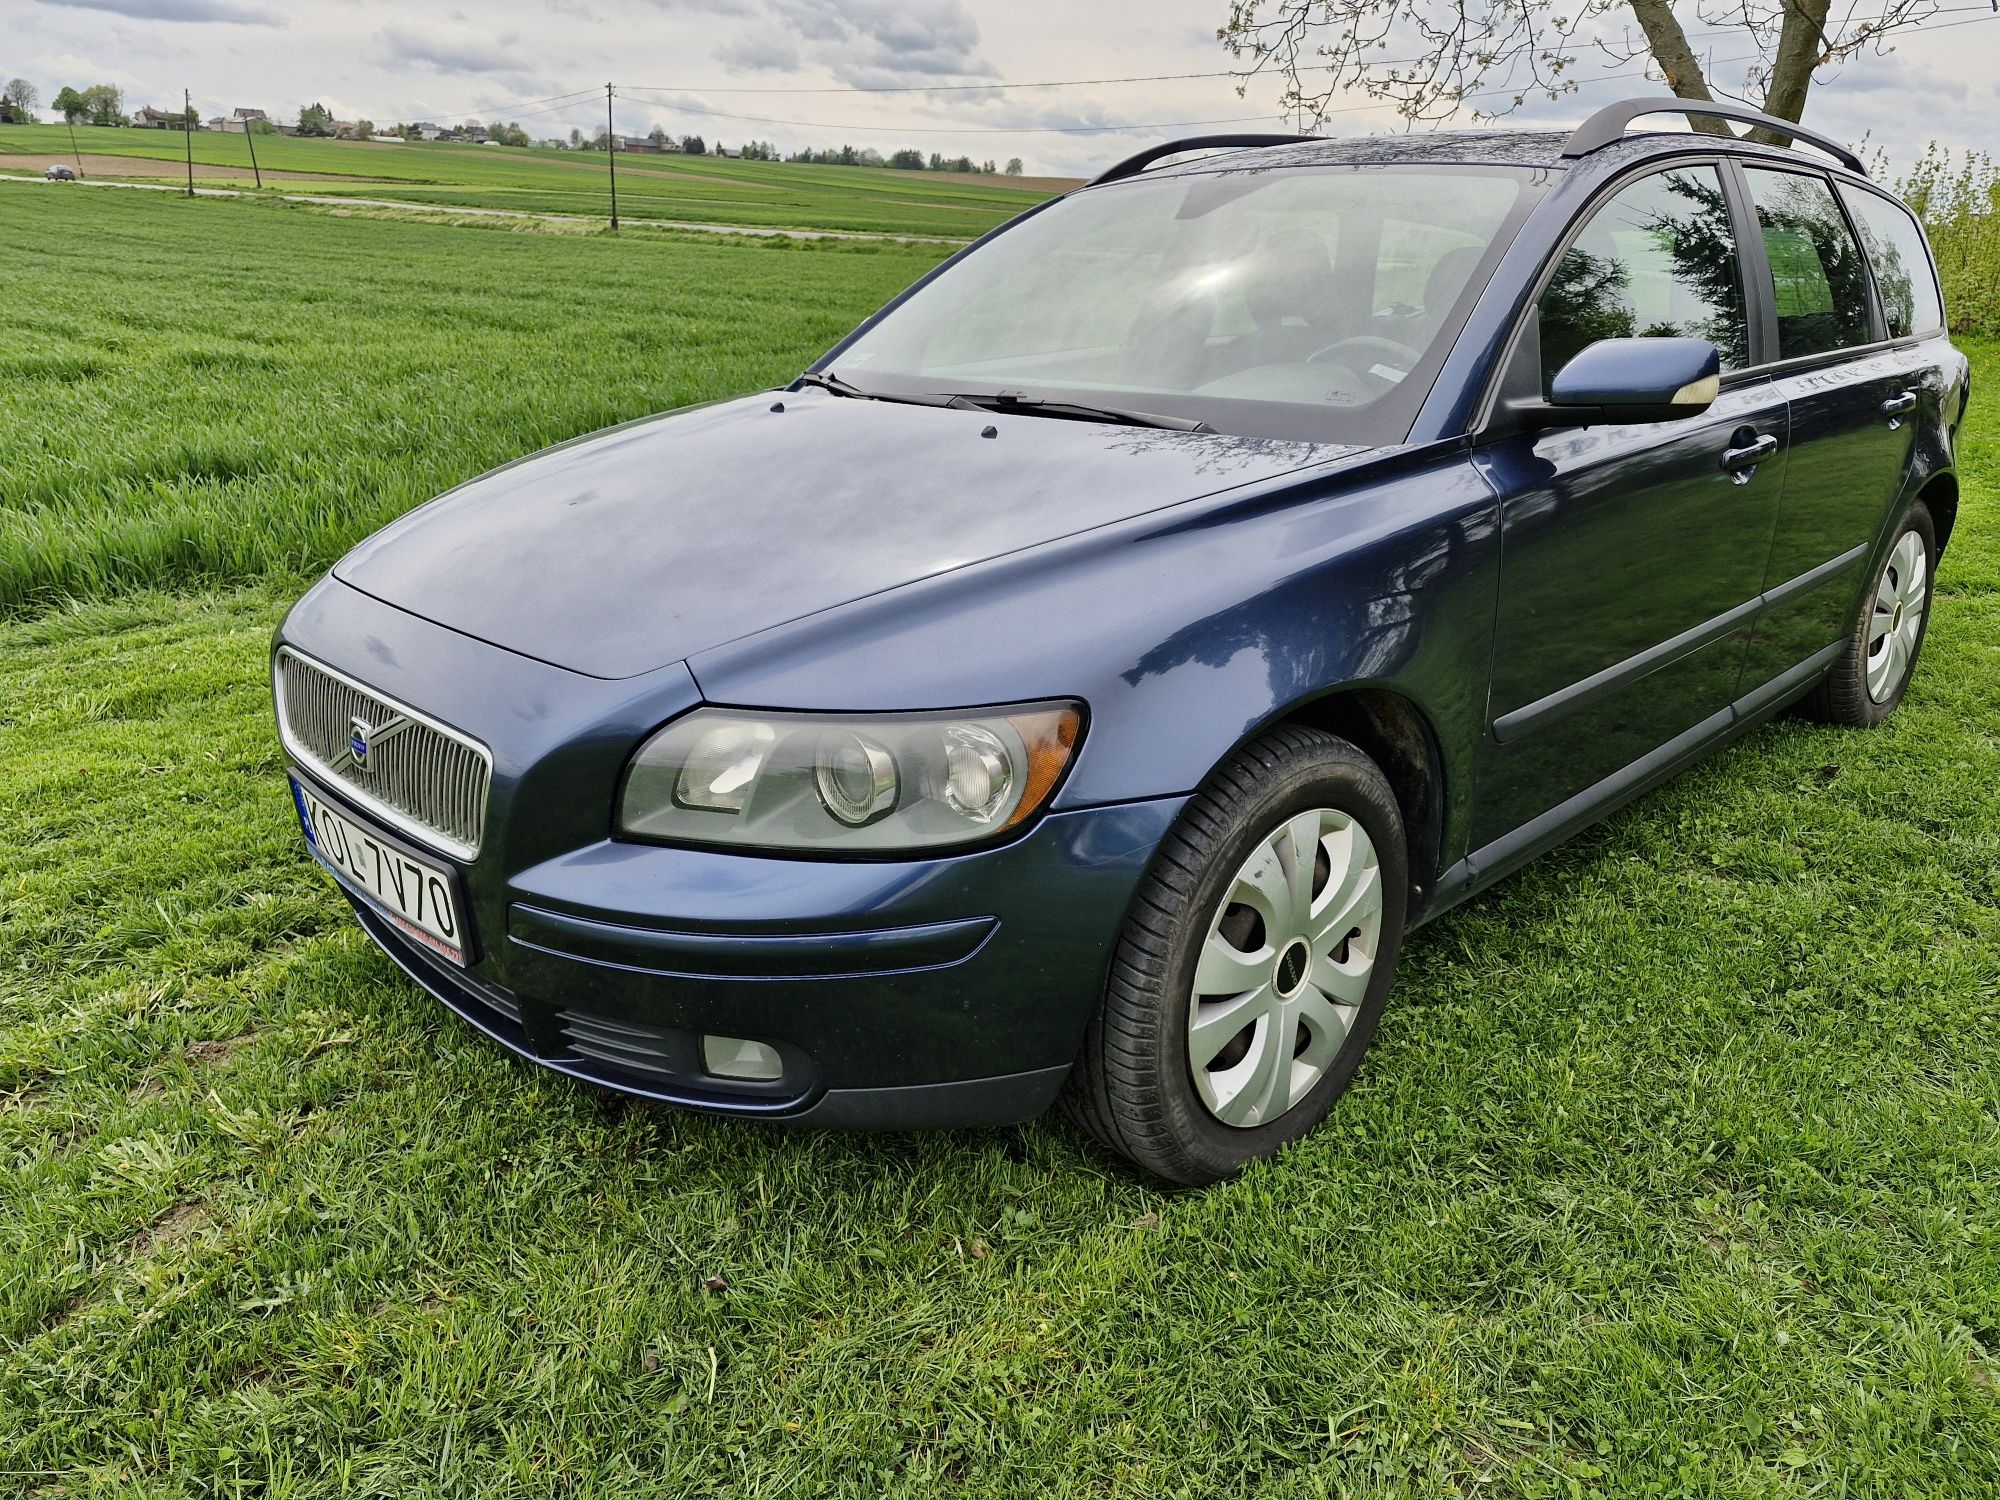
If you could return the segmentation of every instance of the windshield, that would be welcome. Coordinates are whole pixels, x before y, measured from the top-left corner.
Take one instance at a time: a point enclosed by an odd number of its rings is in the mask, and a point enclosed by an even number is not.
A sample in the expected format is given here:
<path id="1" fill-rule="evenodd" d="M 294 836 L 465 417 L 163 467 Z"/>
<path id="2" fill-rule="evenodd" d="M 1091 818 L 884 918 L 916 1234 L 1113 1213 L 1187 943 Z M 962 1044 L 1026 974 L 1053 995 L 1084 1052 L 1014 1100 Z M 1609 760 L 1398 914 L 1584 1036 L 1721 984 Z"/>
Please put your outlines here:
<path id="1" fill-rule="evenodd" d="M 1072 195 L 1013 227 L 924 286 L 837 352 L 826 368 L 860 391 L 902 395 L 1004 395 L 1198 419 L 1219 432 L 1375 444 L 1402 440 L 1480 286 L 1525 211 L 1527 175 L 1515 169 L 1455 166 L 1294 168 L 1142 178 Z"/>

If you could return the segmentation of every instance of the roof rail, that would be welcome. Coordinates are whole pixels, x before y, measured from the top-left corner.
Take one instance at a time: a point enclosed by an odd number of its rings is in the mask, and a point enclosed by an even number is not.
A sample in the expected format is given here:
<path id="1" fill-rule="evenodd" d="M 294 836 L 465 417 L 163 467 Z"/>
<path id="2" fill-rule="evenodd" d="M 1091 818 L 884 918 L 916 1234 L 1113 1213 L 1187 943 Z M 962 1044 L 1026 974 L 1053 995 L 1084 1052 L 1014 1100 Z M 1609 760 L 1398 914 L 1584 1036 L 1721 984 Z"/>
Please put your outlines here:
<path id="1" fill-rule="evenodd" d="M 1149 148 L 1125 159 L 1098 175 L 1088 185 L 1095 186 L 1134 176 L 1156 161 L 1188 151 L 1213 148 L 1270 146 L 1314 141 L 1322 137 L 1295 134 L 1234 133 L 1180 139 Z"/>
<path id="2" fill-rule="evenodd" d="M 1651 114 L 1667 113 L 1709 117 L 1752 124 L 1800 143 L 1810 144 L 1834 156 L 1844 166 L 1866 177 L 1864 164 L 1851 150 L 1830 138 L 1792 122 L 1740 104 L 1675 98 L 1638 98 L 1611 104 L 1597 111 L 1572 133 L 1561 154 L 1564 159 L 1577 159 L 1617 142 L 1634 119 Z"/>

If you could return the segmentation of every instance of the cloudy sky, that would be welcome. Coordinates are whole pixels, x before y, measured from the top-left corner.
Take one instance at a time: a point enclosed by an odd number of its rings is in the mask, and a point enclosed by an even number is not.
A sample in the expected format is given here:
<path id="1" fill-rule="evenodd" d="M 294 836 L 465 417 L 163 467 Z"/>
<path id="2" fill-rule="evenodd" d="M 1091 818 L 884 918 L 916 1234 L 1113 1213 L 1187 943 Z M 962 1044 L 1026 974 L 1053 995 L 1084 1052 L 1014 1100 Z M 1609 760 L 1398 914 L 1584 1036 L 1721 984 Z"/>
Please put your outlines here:
<path id="1" fill-rule="evenodd" d="M 994 91 L 943 86 L 1225 72 L 1232 64 L 1214 36 L 1228 0 L 485 0 L 8 0 L 9 23 L 0 36 L 0 76 L 25 75 L 41 89 L 44 106 L 62 84 L 119 83 L 130 107 L 175 103 L 185 86 L 205 116 L 240 104 L 291 117 L 302 104 L 321 100 L 339 117 L 379 121 L 515 118 L 538 137 L 602 125 L 603 97 L 550 105 L 541 101 L 617 81 L 619 130 L 639 134 L 654 125 L 734 143 L 756 136 L 785 148 L 855 144 L 1025 160 L 1031 172 L 1081 174 L 1166 133 L 1279 127 L 1275 84 L 1254 80 L 1243 98 L 1227 76 Z M 2000 148 L 2000 18 L 1981 21 L 1992 0 L 1943 0 L 1932 30 L 1898 34 L 1893 54 L 1855 59 L 1817 84 L 1806 120 L 1850 141 L 1864 135 L 1906 163 L 1933 137 L 1956 147 Z M 1575 121 L 1594 104 L 1655 89 L 1608 60 L 1579 67 L 1586 84 L 1574 97 L 1522 111 L 1522 120 Z M 1719 84 L 1740 80 L 1743 37 L 1719 31 L 1695 34 Z M 1327 122 L 1328 133 L 1359 134 L 1402 128 L 1392 114 L 1357 101 Z M 1851 0 L 1856 15 L 1878 10 L 1886 0 Z M 1693 32 L 1693 4 L 1680 5 Z"/>

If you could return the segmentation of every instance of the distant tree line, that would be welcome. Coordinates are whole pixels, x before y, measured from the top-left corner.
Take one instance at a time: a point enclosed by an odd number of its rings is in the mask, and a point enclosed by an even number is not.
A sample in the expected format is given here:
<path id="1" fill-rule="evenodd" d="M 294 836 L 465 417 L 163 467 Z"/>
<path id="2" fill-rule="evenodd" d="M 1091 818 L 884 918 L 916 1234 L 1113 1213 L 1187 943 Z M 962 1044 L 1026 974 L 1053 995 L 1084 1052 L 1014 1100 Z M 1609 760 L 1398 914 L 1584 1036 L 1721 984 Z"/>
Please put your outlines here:
<path id="1" fill-rule="evenodd" d="M 130 123 L 124 110 L 122 89 L 110 84 L 97 84 L 80 89 L 65 84 L 52 99 L 52 107 L 69 123 L 84 123 L 101 126 L 121 126 Z"/>
<path id="2" fill-rule="evenodd" d="M 1010 158 L 1002 170 L 991 158 L 977 164 L 968 156 L 947 158 L 933 151 L 928 158 L 915 148 L 902 148 L 885 157 L 871 148 L 856 148 L 844 145 L 836 150 L 804 149 L 786 159 L 796 162 L 854 166 L 882 166 L 899 170 L 923 170 L 971 173 L 1022 175 L 1024 169 L 1021 157 Z"/>
<path id="3" fill-rule="evenodd" d="M 36 117 L 33 112 L 39 101 L 38 91 L 25 79 L 15 77 L 0 85 L 0 123 L 35 123 Z"/>
<path id="4" fill-rule="evenodd" d="M 872 148 L 804 149 L 784 158 L 774 143 L 752 139 L 738 152 L 742 159 L 967 173 L 1023 175 L 1023 159 L 1011 157 L 1001 169 L 991 158 L 977 163 L 964 154 L 950 159 L 935 151 L 927 156 L 913 148 L 903 148 L 886 156 Z M 64 85 L 51 105 L 70 123 L 129 125 L 120 88 L 101 84 L 79 89 Z M 344 130 L 323 103 L 315 102 L 299 110 L 297 134 L 311 138 L 350 134 L 363 139 L 378 132 L 373 121 L 361 120 Z M 0 123 L 33 123 L 39 96 L 33 85 L 18 76 L 0 86 Z M 535 143 L 518 122 L 483 124 L 471 119 L 460 130 L 506 146 L 529 147 Z M 572 127 L 566 144 L 571 150 L 608 150 L 609 136 L 602 129 L 591 135 Z M 680 152 L 694 156 L 709 155 L 710 147 L 701 135 L 679 136 Z M 656 146 L 666 147 L 674 138 L 656 124 L 646 137 Z M 249 120 L 246 127 L 259 134 L 272 134 L 276 128 L 268 119 Z M 391 126 L 390 132 L 412 140 L 419 134 L 415 125 Z M 187 112 L 190 127 L 199 124 L 194 110 Z M 560 139 L 546 144 L 564 145 Z"/>

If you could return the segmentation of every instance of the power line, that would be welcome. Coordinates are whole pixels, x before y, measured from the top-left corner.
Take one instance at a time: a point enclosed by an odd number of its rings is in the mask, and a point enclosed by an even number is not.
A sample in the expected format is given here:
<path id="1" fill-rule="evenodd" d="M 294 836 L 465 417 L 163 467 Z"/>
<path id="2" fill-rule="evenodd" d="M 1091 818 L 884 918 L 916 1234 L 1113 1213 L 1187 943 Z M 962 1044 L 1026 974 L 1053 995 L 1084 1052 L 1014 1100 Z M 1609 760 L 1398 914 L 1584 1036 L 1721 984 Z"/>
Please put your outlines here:
<path id="1" fill-rule="evenodd" d="M 1041 133 L 1090 134 L 1165 130 L 1218 125 L 1255 123 L 1284 118 L 1279 110 L 1248 116 L 1215 119 L 1080 126 L 1021 125 L 970 127 L 951 127 L 922 124 L 887 126 L 835 123 L 779 117 L 768 117 L 697 108 L 671 101 L 657 101 L 675 113 L 761 124 L 828 131 L 903 135 L 1024 134 Z M 1584 84 L 1647 76 L 1652 70 L 1645 67 L 1595 75 L 1577 82 Z M 1461 95 L 1460 100 L 1491 98 L 1536 91 L 1530 86 L 1494 88 Z M 1379 101 L 1318 110 L 1319 117 L 1376 110 L 1390 107 Z M 1997 20 L 2000 16 L 1990 12 L 1973 18 L 1925 28 L 1933 31 Z M 1760 53 L 1708 61 L 1708 68 L 1758 60 Z M 673 92 L 647 86 L 621 85 L 622 93 Z M 1988 10 L 1987 5 L 1949 7 L 1947 11 Z M 1008 85 L 1023 87 L 1054 86 L 1050 85 Z"/>
<path id="2" fill-rule="evenodd" d="M 565 102 L 549 105 L 539 109 L 521 110 L 506 107 L 483 112 L 487 118 L 497 123 L 503 114 L 512 120 L 579 107 L 594 100 L 598 90 L 585 91 L 584 96 L 570 99 Z M 464 116 L 446 116 L 452 119 L 475 117 L 480 111 Z"/>
<path id="3" fill-rule="evenodd" d="M 503 113 L 523 115 L 546 112 L 550 109 L 567 108 L 571 103 L 594 97 L 599 90 L 590 88 L 548 98 L 513 102 L 456 112 L 435 113 L 438 119 L 455 120 Z M 526 105 L 544 105 L 548 109 L 526 109 Z"/>
<path id="4" fill-rule="evenodd" d="M 1284 111 L 1212 119 L 1069 126 L 1044 125 L 944 126 L 931 124 L 869 125 L 762 116 L 695 107 L 670 100 L 647 100 L 679 114 L 756 124 L 839 132 L 903 135 L 1055 134 L 1086 135 L 1261 123 L 1285 118 Z M 757 94 L 888 94 L 1099 86 L 1110 84 L 1226 78 L 1245 79 L 1252 75 L 1223 72 L 979 84 L 896 86 L 725 88 L 671 88 L 663 86 L 619 85 L 620 94 L 734 93 Z M 509 116 L 516 119 L 575 108 L 598 92 L 593 88 L 539 100 L 522 101 L 535 109 L 506 104 L 440 118 L 451 119 Z M 1919 31 L 1935 31 L 2000 19 L 1990 8 L 1994 0 L 1938 8 L 1935 14 L 1983 12 L 1971 19 L 1920 27 Z M 1374 101 L 1316 111 L 1320 117 L 1377 110 L 1390 106 Z M 1463 101 L 1534 91 L 1532 86 L 1493 88 L 1459 96 Z M 1652 70 L 1642 67 L 1578 80 L 1584 84 L 1645 76 Z M 1707 61 L 1708 68 L 1758 60 L 1761 53 Z M 1423 59 L 1369 59 L 1370 67 L 1401 65 Z M 1715 28 L 1690 35 L 1732 34 L 1737 28 Z M 1333 65 L 1316 65 L 1299 71 L 1327 71 Z M 1878 15 L 1850 19 L 1865 21 L 1883 18 Z"/>
<path id="5" fill-rule="evenodd" d="M 1277 111 L 1268 111 L 1257 115 L 1216 119 L 1079 126 L 1021 125 L 1017 126 L 947 127 L 924 124 L 888 126 L 833 123 L 749 115 L 695 108 L 666 102 L 665 107 L 676 113 L 755 123 L 844 132 L 867 132 L 899 135 L 928 134 L 998 134 L 1053 133 L 1084 134 L 1142 130 L 1161 130 L 1203 126 L 1260 122 L 1278 118 Z"/>
<path id="6" fill-rule="evenodd" d="M 647 93 L 820 95 L 979 92 L 1099 86 L 1120 84 L 1219 79 L 1245 80 L 1258 75 L 1238 69 L 1217 71 L 1012 82 L 895 85 L 794 86 L 741 86 L 735 85 L 619 86 L 628 90 Z M 1367 59 L 1362 66 L 1375 67 L 1410 65 L 1430 60 L 1428 55 L 1419 57 Z M 1939 6 L 1932 14 L 1951 14 L 1975 11 L 1990 12 L 1991 0 L 1982 3 Z M 1713 27 L 1686 32 L 1689 37 L 1737 34 L 1742 27 Z M 1354 64 L 1310 64 L 1296 70 L 1300 72 L 1334 71 Z M 1845 24 L 1864 23 L 1888 18 L 1890 11 L 1871 15 L 1848 17 Z M 1946 26 L 1921 27 L 1917 29 L 1938 30 Z"/>

